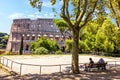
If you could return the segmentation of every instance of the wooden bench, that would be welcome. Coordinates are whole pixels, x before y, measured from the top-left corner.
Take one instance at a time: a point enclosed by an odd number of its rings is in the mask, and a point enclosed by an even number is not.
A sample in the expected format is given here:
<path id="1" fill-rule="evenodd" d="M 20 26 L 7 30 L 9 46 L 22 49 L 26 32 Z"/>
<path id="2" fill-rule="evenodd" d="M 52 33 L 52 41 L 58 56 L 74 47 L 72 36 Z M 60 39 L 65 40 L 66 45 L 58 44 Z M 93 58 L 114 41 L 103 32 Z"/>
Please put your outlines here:
<path id="1" fill-rule="evenodd" d="M 86 66 L 85 64 L 85 67 L 89 69 L 86 69 L 89 71 L 93 68 L 97 68 L 97 70 L 106 70 L 106 67 L 107 63 L 103 63 L 99 64 L 100 63 L 95 63 L 91 66 Z"/>
<path id="2" fill-rule="evenodd" d="M 99 70 L 106 70 L 106 67 L 107 63 L 102 63 L 98 64 L 100 63 L 97 63 L 93 64 L 94 65 L 90 68 L 97 68 Z"/>

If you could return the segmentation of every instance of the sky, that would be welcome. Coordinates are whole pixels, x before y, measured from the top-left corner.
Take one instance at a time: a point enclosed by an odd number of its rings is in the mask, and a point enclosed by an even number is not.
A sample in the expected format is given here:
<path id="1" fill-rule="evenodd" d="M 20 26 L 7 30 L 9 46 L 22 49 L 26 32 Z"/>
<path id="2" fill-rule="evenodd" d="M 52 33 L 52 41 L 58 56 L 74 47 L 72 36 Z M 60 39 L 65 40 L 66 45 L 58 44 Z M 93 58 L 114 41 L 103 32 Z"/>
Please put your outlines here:
<path id="1" fill-rule="evenodd" d="M 52 18 L 56 17 L 53 15 L 55 14 L 52 10 L 53 7 L 59 9 L 59 8 L 61 5 L 60 3 L 62 2 L 57 3 L 57 5 L 53 6 L 51 5 L 50 0 L 40 0 L 43 2 L 42 7 L 42 9 L 40 13 L 36 8 L 31 7 L 29 3 L 29 0 L 0 0 L 0 32 L 8 33 L 9 35 L 13 19 L 26 18 L 34 19 L 41 18 Z"/>

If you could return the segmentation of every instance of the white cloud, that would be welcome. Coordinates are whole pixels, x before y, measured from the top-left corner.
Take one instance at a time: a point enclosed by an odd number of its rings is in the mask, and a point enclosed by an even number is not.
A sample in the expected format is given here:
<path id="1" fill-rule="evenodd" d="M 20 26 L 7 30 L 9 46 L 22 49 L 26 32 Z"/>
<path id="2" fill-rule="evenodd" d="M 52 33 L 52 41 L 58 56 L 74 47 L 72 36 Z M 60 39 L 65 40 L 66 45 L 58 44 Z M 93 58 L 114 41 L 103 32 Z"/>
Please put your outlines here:
<path id="1" fill-rule="evenodd" d="M 29 15 L 28 16 L 28 17 L 33 18 L 36 16 L 31 14 Z"/>
<path id="2" fill-rule="evenodd" d="M 14 19 L 21 18 L 25 15 L 22 13 L 16 13 L 9 15 L 9 17 L 7 18 Z"/>
<path id="3" fill-rule="evenodd" d="M 44 17 L 48 17 L 48 16 L 47 12 L 45 15 L 44 13 Z"/>
<path id="4" fill-rule="evenodd" d="M 42 6 L 48 7 L 52 7 L 52 6 L 49 0 L 44 2 L 43 1 Z"/>
<path id="5" fill-rule="evenodd" d="M 38 11 L 33 14 L 37 15 L 41 13 L 40 12 Z"/>
<path id="6" fill-rule="evenodd" d="M 36 15 L 36 18 L 42 18 L 42 16 L 40 15 Z"/>
<path id="7" fill-rule="evenodd" d="M 32 14 L 30 12 L 28 13 L 24 12 L 26 13 L 14 13 L 9 15 L 8 18 L 13 19 L 26 18 L 34 19 L 41 18 L 53 18 L 54 17 L 54 13 L 48 13 L 50 12 L 42 13 L 41 13 L 37 11 L 38 12 L 36 12 Z"/>
<path id="8" fill-rule="evenodd" d="M 54 17 L 54 13 L 50 13 L 49 17 L 50 16 L 52 19 Z"/>
<path id="9" fill-rule="evenodd" d="M 54 14 L 52 13 L 46 13 L 42 15 L 42 14 L 40 15 L 44 18 L 53 18 L 54 16 Z"/>

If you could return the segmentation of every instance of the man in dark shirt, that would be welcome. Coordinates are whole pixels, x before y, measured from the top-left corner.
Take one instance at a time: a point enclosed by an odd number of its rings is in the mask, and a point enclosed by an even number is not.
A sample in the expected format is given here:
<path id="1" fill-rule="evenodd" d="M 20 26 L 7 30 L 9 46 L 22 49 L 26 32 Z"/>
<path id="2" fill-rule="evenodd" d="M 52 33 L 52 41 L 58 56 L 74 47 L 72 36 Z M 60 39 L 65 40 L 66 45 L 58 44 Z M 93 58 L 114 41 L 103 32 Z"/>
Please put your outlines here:
<path id="1" fill-rule="evenodd" d="M 91 68 L 93 66 L 94 62 L 91 57 L 90 59 L 89 57 L 90 62 L 89 63 L 89 67 Z"/>
<path id="2" fill-rule="evenodd" d="M 93 66 L 94 62 L 91 57 L 90 59 L 89 57 L 89 61 L 91 61 L 87 64 L 85 64 L 85 71 L 90 71 L 90 68 Z"/>

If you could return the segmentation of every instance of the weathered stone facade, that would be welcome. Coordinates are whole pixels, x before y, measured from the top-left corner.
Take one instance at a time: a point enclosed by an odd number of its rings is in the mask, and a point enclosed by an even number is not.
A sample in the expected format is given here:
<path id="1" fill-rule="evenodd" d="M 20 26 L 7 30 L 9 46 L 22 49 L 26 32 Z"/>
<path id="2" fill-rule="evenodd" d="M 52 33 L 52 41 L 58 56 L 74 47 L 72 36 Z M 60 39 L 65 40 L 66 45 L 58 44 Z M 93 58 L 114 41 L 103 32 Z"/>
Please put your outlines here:
<path id="1" fill-rule="evenodd" d="M 63 37 L 60 32 L 58 28 L 54 25 L 53 20 L 54 19 L 47 19 L 41 18 L 34 20 L 32 20 L 28 18 L 29 19 L 14 19 L 12 25 L 9 38 L 6 50 L 9 51 L 12 49 L 12 52 L 17 53 L 18 53 L 20 46 L 21 37 L 23 36 L 24 40 L 23 41 L 24 45 L 23 49 L 23 53 L 30 53 L 31 49 L 30 51 L 30 42 L 32 41 L 36 41 L 40 36 L 44 36 L 49 38 L 53 40 L 56 40 L 61 47 L 63 45 L 61 41 L 63 41 Z"/>

